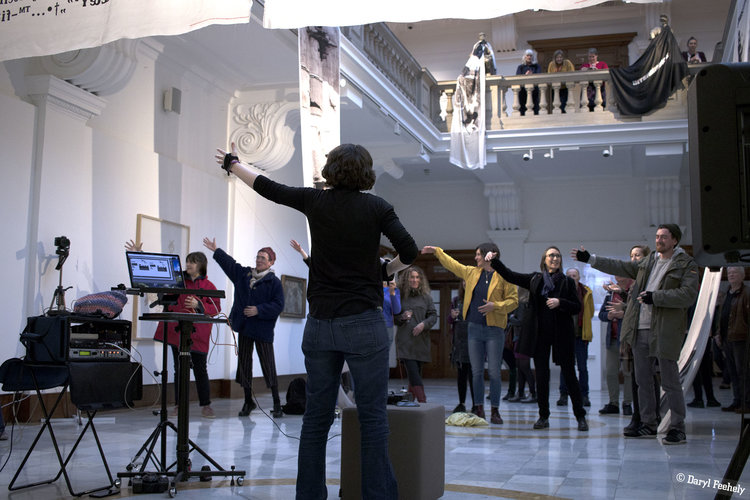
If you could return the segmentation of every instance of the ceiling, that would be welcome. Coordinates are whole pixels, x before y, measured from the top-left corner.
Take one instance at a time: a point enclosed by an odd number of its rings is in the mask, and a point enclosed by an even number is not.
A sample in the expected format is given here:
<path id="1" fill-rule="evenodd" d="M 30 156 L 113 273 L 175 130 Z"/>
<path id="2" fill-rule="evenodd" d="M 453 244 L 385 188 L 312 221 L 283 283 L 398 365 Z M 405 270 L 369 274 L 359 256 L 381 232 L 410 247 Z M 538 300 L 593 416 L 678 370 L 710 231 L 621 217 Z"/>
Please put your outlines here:
<path id="1" fill-rule="evenodd" d="M 669 154 L 647 156 L 645 143 L 658 141 L 654 135 L 641 131 L 630 140 L 628 133 L 619 133 L 616 126 L 582 128 L 579 133 L 562 132 L 563 126 L 554 130 L 500 131 L 495 139 L 488 139 L 488 164 L 484 170 L 469 171 L 458 168 L 448 161 L 449 137 L 444 135 L 427 149 L 428 155 L 420 155 L 420 146 L 424 141 L 417 140 L 405 126 L 397 131 L 393 117 L 384 114 L 377 104 L 365 97 L 360 106 L 343 98 L 341 110 L 341 142 L 361 143 L 370 149 L 380 172 L 389 172 L 393 181 L 418 184 L 437 182 L 527 182 L 539 179 L 602 177 L 627 175 L 670 176 L 678 175 L 686 161 L 686 121 L 676 125 L 666 139 L 673 147 Z M 238 90 L 287 85 L 294 86 L 297 80 L 297 36 L 293 30 L 263 30 L 254 12 L 253 21 L 244 25 L 214 25 L 182 35 L 158 38 L 164 45 L 163 55 L 193 71 L 230 93 Z M 601 152 L 612 143 L 614 153 L 606 159 Z M 533 159 L 524 162 L 523 155 L 534 148 Z M 549 146 L 553 146 L 552 158 L 545 158 L 544 153 L 550 154 Z"/>

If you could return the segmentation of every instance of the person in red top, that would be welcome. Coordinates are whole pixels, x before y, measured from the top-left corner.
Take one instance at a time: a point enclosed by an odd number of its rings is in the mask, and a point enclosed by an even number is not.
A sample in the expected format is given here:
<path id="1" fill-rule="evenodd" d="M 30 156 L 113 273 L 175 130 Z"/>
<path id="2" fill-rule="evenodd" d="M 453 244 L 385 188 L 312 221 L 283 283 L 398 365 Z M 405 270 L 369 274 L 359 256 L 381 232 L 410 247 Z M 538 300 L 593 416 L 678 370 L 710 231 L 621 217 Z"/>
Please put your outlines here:
<path id="1" fill-rule="evenodd" d="M 598 60 L 598 52 L 596 48 L 590 48 L 588 51 L 588 63 L 582 64 L 581 69 L 583 71 L 589 71 L 607 69 L 609 68 L 607 63 Z M 594 83 L 589 83 L 587 90 L 588 108 L 593 111 L 595 106 L 596 90 Z M 604 83 L 602 81 L 601 88 L 602 107 L 606 107 L 606 96 Z"/>
<path id="2" fill-rule="evenodd" d="M 215 418 L 215 413 L 211 407 L 209 378 L 207 371 L 207 361 L 212 323 L 196 323 L 192 334 L 191 361 L 202 417 L 207 418 Z M 202 252 L 192 252 L 186 256 L 186 268 L 184 272 L 184 281 L 186 289 L 199 289 L 216 290 L 214 284 L 207 279 L 207 256 Z M 198 312 L 213 316 L 220 312 L 220 300 L 216 298 L 182 294 L 177 296 L 177 304 L 168 306 L 167 310 L 171 312 Z M 158 325 L 154 338 L 158 341 L 164 341 L 164 330 L 166 324 L 167 339 L 172 351 L 173 356 L 176 382 L 179 368 L 179 326 L 177 322 L 162 323 Z M 175 382 L 175 401 L 178 400 L 178 386 Z M 177 412 L 177 405 L 169 415 L 176 416 Z"/>

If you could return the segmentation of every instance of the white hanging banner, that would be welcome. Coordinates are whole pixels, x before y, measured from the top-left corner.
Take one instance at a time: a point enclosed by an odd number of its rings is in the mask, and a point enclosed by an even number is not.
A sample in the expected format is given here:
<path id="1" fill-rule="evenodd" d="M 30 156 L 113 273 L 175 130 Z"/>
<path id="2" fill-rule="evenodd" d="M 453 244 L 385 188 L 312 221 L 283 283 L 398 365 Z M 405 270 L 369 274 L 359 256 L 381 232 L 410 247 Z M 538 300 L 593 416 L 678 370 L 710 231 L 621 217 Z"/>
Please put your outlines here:
<path id="1" fill-rule="evenodd" d="M 490 19 L 528 10 L 538 10 L 559 11 L 580 9 L 600 4 L 609 0 L 509 0 L 486 2 L 474 9 L 464 9 L 458 8 L 455 0 L 390 0 L 368 1 L 344 0 L 265 0 L 264 13 L 264 28 L 297 28 L 307 26 L 348 26 L 382 22 L 414 22 L 437 19 Z M 631 0 L 631 3 L 661 3 L 663 0 Z"/>
<path id="2" fill-rule="evenodd" d="M 50 55 L 74 50 L 99 46 L 123 38 L 132 39 L 155 35 L 173 35 L 187 32 L 213 24 L 249 23 L 252 0 L 12 0 L 0 2 L 0 61 L 26 57 Z"/>

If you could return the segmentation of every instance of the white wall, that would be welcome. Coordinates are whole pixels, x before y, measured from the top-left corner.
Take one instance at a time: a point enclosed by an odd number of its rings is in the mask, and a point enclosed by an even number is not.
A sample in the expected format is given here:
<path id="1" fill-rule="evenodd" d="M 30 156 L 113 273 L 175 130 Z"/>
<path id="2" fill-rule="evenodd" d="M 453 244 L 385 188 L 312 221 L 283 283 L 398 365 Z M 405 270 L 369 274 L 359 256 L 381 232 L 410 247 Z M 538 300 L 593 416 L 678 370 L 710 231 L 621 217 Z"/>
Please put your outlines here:
<path id="1" fill-rule="evenodd" d="M 33 145 L 34 107 L 0 91 L 0 116 L 14 118 L 0 120 L 0 170 L 5 188 L 3 195 L 0 199 L 0 211 L 3 215 L 1 225 L 4 245 L 0 245 L 0 260 L 5 263 L 5 285 L 0 293 L 0 314 L 4 319 L 4 327 L 1 335 L 4 341 L 0 343 L 0 359 L 5 360 L 22 352 L 18 337 L 26 322 L 24 311 L 27 288 L 34 285 L 26 280 L 26 265 L 29 254 L 27 243 L 28 211 Z M 5 76 L 1 65 L 0 75 Z"/>
<path id="2" fill-rule="evenodd" d="M 484 193 L 484 187 L 480 182 L 450 183 L 427 183 L 415 185 L 387 181 L 387 175 L 382 175 L 383 179 L 376 182 L 375 192 L 392 204 L 402 223 L 414 238 L 419 248 L 426 245 L 432 245 L 444 248 L 471 248 L 480 243 L 488 241 L 487 230 L 489 224 L 488 203 Z M 391 246 L 387 239 L 383 238 L 383 245 Z"/>
<path id="3" fill-rule="evenodd" d="M 5 216 L 0 224 L 6 243 L 3 247 L 9 287 L 1 294 L 0 307 L 6 319 L 6 341 L 0 349 L 2 360 L 24 352 L 17 340 L 27 315 L 39 314 L 48 307 L 58 280 L 53 239 L 63 234 L 71 239 L 70 256 L 64 267 L 63 286 L 74 285 L 66 294 L 68 308 L 80 296 L 129 282 L 122 248 L 125 241 L 136 237 L 136 216 L 140 213 L 190 226 L 190 251 L 203 250 L 202 237 L 212 237 L 243 263 L 253 264 L 256 250 L 271 245 L 277 253 L 276 273 L 307 278 L 307 268 L 288 243 L 292 237 L 308 247 L 306 222 L 301 214 L 259 198 L 252 190 L 223 174 L 213 159 L 215 148 L 226 146 L 228 105 L 232 95 L 147 50 L 140 50 L 134 75 L 125 89 L 105 97 L 100 116 L 86 120 L 76 118 L 54 106 L 46 106 L 44 115 L 37 120 L 37 107 L 14 96 L 34 64 L 21 60 L 0 66 L 0 168 L 9 187 L 0 202 Z M 300 346 L 304 319 L 280 319 L 276 331 L 277 370 L 281 375 L 305 372 Z M 213 330 L 217 344 L 208 360 L 210 379 L 233 379 L 237 361 L 233 350 L 231 333 L 224 326 Z M 161 345 L 147 339 L 134 342 L 149 373 L 161 367 Z M 209 254 L 208 275 L 218 288 L 228 290 L 221 307 L 228 315 L 233 297 L 226 278 Z M 289 165 L 268 175 L 285 183 L 301 185 L 302 175 L 298 152 Z M 183 89 L 181 115 L 162 110 L 162 91 L 171 85 Z M 27 229 L 36 231 L 31 243 L 39 252 L 38 261 L 28 265 Z M 32 186 L 32 166 L 37 156 L 42 179 L 37 187 Z M 127 305 L 121 318 L 132 319 L 132 306 Z M 36 140 L 41 155 L 33 155 Z M 30 205 L 32 199 L 38 199 L 38 209 Z M 145 250 L 158 242 L 145 242 Z M 290 147 L 298 147 L 298 136 Z"/>

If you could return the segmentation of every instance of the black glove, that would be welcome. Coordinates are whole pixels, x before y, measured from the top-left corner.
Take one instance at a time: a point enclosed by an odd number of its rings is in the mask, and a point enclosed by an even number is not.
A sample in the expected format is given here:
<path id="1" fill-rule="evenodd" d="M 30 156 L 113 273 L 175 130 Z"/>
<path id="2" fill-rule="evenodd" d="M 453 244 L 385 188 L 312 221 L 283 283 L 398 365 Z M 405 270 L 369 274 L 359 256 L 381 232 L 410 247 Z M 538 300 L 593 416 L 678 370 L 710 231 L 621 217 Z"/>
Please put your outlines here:
<path id="1" fill-rule="evenodd" d="M 590 260 L 591 255 L 588 251 L 584 250 L 577 250 L 576 253 L 576 260 L 586 263 Z"/>
<path id="2" fill-rule="evenodd" d="M 392 260 L 388 259 L 382 259 L 381 257 L 381 271 L 382 281 L 390 282 L 391 281 L 395 278 L 395 274 L 388 275 L 387 268 L 388 263 Z"/>
<path id="3" fill-rule="evenodd" d="M 239 160 L 237 156 L 230 153 L 227 153 L 224 158 L 222 168 L 226 171 L 228 176 L 230 175 L 231 171 L 231 167 L 234 162 L 239 162 Z"/>
<path id="4" fill-rule="evenodd" d="M 653 299 L 653 292 L 651 291 L 646 291 L 641 294 L 641 299 L 644 304 L 652 305 L 654 304 Z"/>

